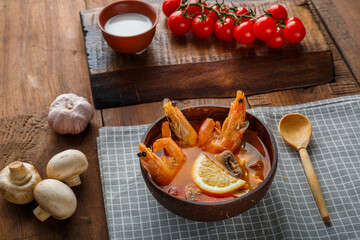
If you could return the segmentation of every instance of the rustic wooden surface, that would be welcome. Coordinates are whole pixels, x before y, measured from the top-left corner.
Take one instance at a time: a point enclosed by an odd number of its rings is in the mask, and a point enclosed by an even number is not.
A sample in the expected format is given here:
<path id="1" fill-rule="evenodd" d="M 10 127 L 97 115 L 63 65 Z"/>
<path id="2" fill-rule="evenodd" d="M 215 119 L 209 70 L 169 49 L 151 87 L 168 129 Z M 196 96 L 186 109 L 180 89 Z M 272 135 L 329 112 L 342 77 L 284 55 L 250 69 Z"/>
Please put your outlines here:
<path id="1" fill-rule="evenodd" d="M 319 24 L 314 19 L 311 8 L 307 5 L 299 5 L 294 1 L 279 0 L 281 4 L 285 6 L 290 16 L 296 16 L 302 20 L 307 30 L 307 34 L 304 40 L 299 44 L 292 44 L 286 43 L 282 49 L 269 49 L 263 41 L 257 40 L 251 45 L 240 45 L 236 41 L 224 42 L 219 40 L 214 36 L 202 40 L 189 33 L 183 36 L 176 36 L 168 30 L 166 16 L 161 13 L 161 4 L 154 5 L 159 14 L 159 21 L 153 42 L 145 52 L 139 55 L 129 55 L 116 53 L 106 43 L 97 24 L 98 15 L 101 8 L 86 10 L 80 12 L 83 29 L 94 103 L 96 107 L 101 109 L 150 102 L 159 101 L 167 97 L 173 99 L 179 99 L 209 97 L 232 97 L 236 95 L 234 89 L 241 89 L 249 95 L 265 92 L 318 85 L 333 80 L 333 62 L 330 49 L 319 28 Z M 268 9 L 269 3 L 245 4 L 244 6 L 254 8 L 260 13 Z M 276 67 L 272 60 L 276 59 Z M 269 77 L 273 81 L 268 81 Z M 261 71 L 257 71 L 260 67 Z M 184 77 L 187 81 L 183 81 Z"/>
<path id="2" fill-rule="evenodd" d="M 35 202 L 21 206 L 9 203 L 0 197 L 0 239 L 98 239 L 103 239 L 107 237 L 107 227 L 105 217 L 96 148 L 96 138 L 99 129 L 102 125 L 101 111 L 96 111 L 90 127 L 82 134 L 75 136 L 62 136 L 55 133 L 49 128 L 46 118 L 50 104 L 59 94 L 72 92 L 92 100 L 80 22 L 78 15 L 80 10 L 87 8 L 84 0 L 58 0 L 54 1 L 40 0 L 31 0 L 27 1 L 19 0 L 0 0 L 0 118 L 0 170 L 14 160 L 22 160 L 34 164 L 43 178 L 46 178 L 46 164 L 54 154 L 70 148 L 74 148 L 84 152 L 88 158 L 90 168 L 81 176 L 83 184 L 74 188 L 78 203 L 76 214 L 70 219 L 63 221 L 59 221 L 52 218 L 42 223 L 34 217 L 32 210 L 37 206 Z"/>
<path id="3" fill-rule="evenodd" d="M 89 158 L 89 170 L 81 176 L 83 184 L 74 188 L 79 204 L 74 216 L 64 221 L 50 219 L 43 223 L 39 222 L 32 214 L 32 209 L 36 207 L 36 202 L 21 206 L 9 203 L 0 198 L 0 239 L 108 239 L 96 150 L 96 139 L 99 127 L 108 126 L 131 125 L 149 123 L 162 115 L 161 103 L 152 103 L 102 110 L 97 110 L 89 128 L 83 133 L 77 136 L 61 136 L 53 132 L 47 124 L 46 118 L 49 105 L 59 94 L 71 92 L 85 97 L 92 101 L 85 49 L 83 42 L 79 17 L 79 11 L 103 6 L 111 2 L 110 0 L 0 0 L 0 164 L 0 169 L 14 160 L 21 159 L 34 164 L 42 176 L 46 178 L 45 169 L 48 160 L 55 154 L 68 148 L 74 148 L 83 151 Z M 335 82 L 317 86 L 255 95 L 248 97 L 248 107 L 275 106 L 295 104 L 335 97 L 360 93 L 359 80 L 359 62 L 358 57 L 360 40 L 358 36 L 360 24 L 354 20 L 359 18 L 360 1 L 351 1 L 331 0 L 323 1 L 313 0 L 314 5 L 325 25 L 326 38 L 333 53 L 335 70 Z M 179 101 L 179 107 L 201 104 L 229 104 L 232 99 L 201 99 Z M 349 34 L 344 37 L 343 32 Z"/>
<path id="4" fill-rule="evenodd" d="M 338 47 L 351 70 L 358 82 L 360 82 L 360 31 L 359 26 L 360 16 L 360 12 L 357 8 L 360 4 L 358 0 L 336 1 L 338 0 L 313 0 L 316 9 L 320 15 L 327 29 L 331 32 L 331 36 Z"/>

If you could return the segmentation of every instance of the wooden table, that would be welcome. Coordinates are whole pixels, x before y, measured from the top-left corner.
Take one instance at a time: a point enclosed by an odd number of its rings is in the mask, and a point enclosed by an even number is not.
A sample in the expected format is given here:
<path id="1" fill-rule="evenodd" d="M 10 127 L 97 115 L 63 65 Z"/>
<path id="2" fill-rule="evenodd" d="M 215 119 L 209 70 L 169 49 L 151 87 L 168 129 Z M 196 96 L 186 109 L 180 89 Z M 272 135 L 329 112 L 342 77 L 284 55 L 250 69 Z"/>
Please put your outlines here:
<path id="1" fill-rule="evenodd" d="M 36 206 L 36 202 L 20 206 L 9 203 L 0 198 L 0 239 L 108 239 L 96 148 L 96 139 L 99 127 L 142 124 L 149 123 L 163 114 L 160 102 L 96 111 L 90 126 L 85 132 L 75 136 L 64 136 L 56 134 L 47 124 L 47 116 L 49 105 L 59 94 L 71 92 L 92 99 L 85 51 L 79 16 L 79 11 L 103 6 L 113 1 L 104 0 L 0 0 L 0 160 L 0 170 L 14 160 L 22 160 L 34 164 L 42 176 L 46 176 L 45 168 L 48 161 L 54 154 L 69 148 L 79 149 L 87 155 L 90 164 L 87 172 L 82 175 L 82 185 L 73 188 L 78 198 L 78 207 L 74 216 L 67 220 L 59 221 L 52 218 L 42 223 L 33 216 L 32 211 Z M 267 93 L 247 97 L 248 108 L 265 106 L 283 106 L 360 93 L 360 33 L 359 16 L 360 1 L 354 0 L 343 1 L 339 0 L 311 0 L 323 24 L 323 29 L 333 53 L 335 69 L 335 81 L 328 84 L 312 87 Z M 177 106 L 181 107 L 204 103 L 229 104 L 231 99 L 182 100 Z M 299 4 L 308 4 L 304 1 L 295 1 Z M 148 1 L 154 4 L 156 0 Z"/>

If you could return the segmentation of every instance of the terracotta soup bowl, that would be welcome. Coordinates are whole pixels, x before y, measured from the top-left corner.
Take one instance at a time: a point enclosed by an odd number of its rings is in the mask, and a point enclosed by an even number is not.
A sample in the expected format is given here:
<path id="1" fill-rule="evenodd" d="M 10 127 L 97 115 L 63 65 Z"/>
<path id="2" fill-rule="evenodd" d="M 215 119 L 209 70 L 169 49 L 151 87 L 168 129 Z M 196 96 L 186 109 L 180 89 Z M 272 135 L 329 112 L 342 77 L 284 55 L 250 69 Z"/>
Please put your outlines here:
<path id="1" fill-rule="evenodd" d="M 111 48 L 116 51 L 120 53 L 130 54 L 139 53 L 146 49 L 150 44 L 155 34 L 156 28 L 158 21 L 158 14 L 154 7 L 147 3 L 142 1 L 136 0 L 124 0 L 109 4 L 100 11 L 98 19 L 98 25 L 102 32 L 103 37 Z M 136 13 L 141 14 L 147 16 L 151 20 L 152 24 L 151 28 L 144 32 L 136 35 L 128 36 L 118 36 L 110 33 L 105 30 L 106 22 L 110 19 L 115 16 L 124 13 Z"/>
<path id="2" fill-rule="evenodd" d="M 247 112 L 246 119 L 250 123 L 248 129 L 255 134 L 260 139 L 267 151 L 270 161 L 268 174 L 262 183 L 254 189 L 238 197 L 229 200 L 214 202 L 200 202 L 183 199 L 168 193 L 156 184 L 151 178 L 140 162 L 140 166 L 143 178 L 148 188 L 157 201 L 167 209 L 179 216 L 189 219 L 199 221 L 215 221 L 222 220 L 233 217 L 242 213 L 253 207 L 261 200 L 268 190 L 272 182 L 276 172 L 278 161 L 276 143 L 272 134 L 262 121 Z M 227 116 L 230 108 L 225 106 L 198 106 L 184 109 L 182 111 L 186 118 L 191 122 L 201 122 L 208 118 L 212 118 L 222 123 Z M 154 141 L 161 136 L 161 124 L 168 119 L 164 116 L 153 123 L 144 135 L 142 141 L 147 147 L 151 146 Z M 243 136 L 246 137 L 246 131 Z"/>

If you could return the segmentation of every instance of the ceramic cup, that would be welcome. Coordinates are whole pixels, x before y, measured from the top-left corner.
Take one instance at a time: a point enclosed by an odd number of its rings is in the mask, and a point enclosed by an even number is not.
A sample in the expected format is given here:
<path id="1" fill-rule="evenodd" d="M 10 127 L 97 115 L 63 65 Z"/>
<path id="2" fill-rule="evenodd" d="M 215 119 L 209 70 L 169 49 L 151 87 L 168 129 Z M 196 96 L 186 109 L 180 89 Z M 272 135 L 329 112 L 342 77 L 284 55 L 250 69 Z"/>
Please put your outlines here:
<path id="1" fill-rule="evenodd" d="M 98 25 L 102 32 L 102 34 L 105 40 L 112 49 L 117 52 L 127 54 L 131 54 L 140 53 L 146 49 L 150 44 L 155 34 L 156 28 L 158 21 L 158 14 L 155 8 L 149 4 L 145 2 L 137 0 L 125 0 L 121 1 L 115 2 L 106 6 L 100 11 L 98 19 Z M 117 36 L 110 33 L 105 30 L 105 25 L 108 20 L 113 17 L 117 15 L 123 13 L 138 13 L 146 16 L 150 19 L 152 23 L 152 27 L 147 31 L 137 35 L 129 36 Z"/>

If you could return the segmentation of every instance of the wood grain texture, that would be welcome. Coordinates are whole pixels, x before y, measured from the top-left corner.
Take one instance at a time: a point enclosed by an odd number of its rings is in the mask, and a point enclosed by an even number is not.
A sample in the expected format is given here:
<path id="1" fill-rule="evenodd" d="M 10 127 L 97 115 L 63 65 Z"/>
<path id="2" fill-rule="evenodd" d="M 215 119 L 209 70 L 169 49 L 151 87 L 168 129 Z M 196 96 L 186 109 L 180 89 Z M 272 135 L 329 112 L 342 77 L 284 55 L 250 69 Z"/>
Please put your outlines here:
<path id="1" fill-rule="evenodd" d="M 35 202 L 21 206 L 9 203 L 0 198 L 0 239 L 108 239 L 97 157 L 95 139 L 98 134 L 98 128 L 104 125 L 111 126 L 142 124 L 152 122 L 164 114 L 160 102 L 96 111 L 93 121 L 83 134 L 76 136 L 62 136 L 55 133 L 47 126 L 46 117 L 49 105 L 58 94 L 70 92 L 92 99 L 85 49 L 83 42 L 79 17 L 80 10 L 104 6 L 114 0 L 0 0 L 0 160 L 0 169 L 13 160 L 20 159 L 34 164 L 42 176 L 46 178 L 45 169 L 47 162 L 54 154 L 69 148 L 79 149 L 85 153 L 89 161 L 89 169 L 81 176 L 83 184 L 73 189 L 80 203 L 74 216 L 64 221 L 50 219 L 41 224 L 33 215 L 32 211 L 36 206 Z M 326 3 L 321 7 L 330 14 L 320 13 L 326 23 L 331 13 L 343 13 L 345 6 L 348 13 L 341 15 L 346 25 L 327 26 L 332 37 L 328 38 L 334 59 L 335 71 L 335 82 L 318 86 L 255 95 L 248 97 L 248 107 L 269 106 L 280 106 L 360 93 L 359 86 L 341 55 L 344 55 L 354 74 L 354 69 L 343 51 L 347 48 L 348 53 L 359 51 L 358 45 L 352 49 L 347 42 L 350 38 L 345 41 L 340 39 L 337 43 L 340 53 L 330 38 L 341 37 L 338 28 L 344 26 L 349 31 L 358 28 L 360 24 L 351 25 L 349 21 L 356 18 L 355 14 L 357 1 L 347 1 L 333 0 L 333 8 L 328 8 Z M 228 106 L 233 99 L 225 99 L 194 99 L 179 101 L 179 108 L 210 103 Z M 359 39 L 351 36 L 353 42 Z M 150 0 L 152 4 L 160 0 Z M 336 17 L 332 23 L 337 23 Z M 358 64 L 359 60 L 351 63 Z"/>
<path id="2" fill-rule="evenodd" d="M 22 160 L 33 164 L 37 169 L 43 178 L 46 178 L 46 166 L 51 157 L 57 153 L 70 148 L 78 149 L 87 155 L 89 163 L 89 168 L 81 177 L 83 184 L 73 189 L 77 197 L 78 207 L 73 217 L 67 220 L 61 221 L 52 218 L 42 223 L 34 217 L 32 211 L 37 205 L 35 201 L 25 205 L 17 205 L 9 203 L 0 197 L 0 239 L 107 239 L 107 232 L 96 149 L 96 138 L 99 129 L 102 125 L 101 112 L 96 110 L 94 118 L 85 132 L 75 136 L 69 135 L 63 136 L 55 133 L 47 124 L 47 115 L 50 104 L 59 94 L 71 92 L 92 100 L 80 23 L 78 19 L 78 12 L 85 7 L 85 2 L 81 0 L 30 0 L 26 1 L 18 0 L 0 0 L 0 150 L 0 170 L 14 160 Z"/>
<path id="3" fill-rule="evenodd" d="M 313 87 L 296 89 L 263 94 L 255 95 L 248 98 L 249 103 L 251 107 L 278 106 L 290 105 L 303 103 L 348 95 L 359 94 L 360 92 L 360 85 L 353 76 L 351 72 L 333 41 L 331 37 L 332 32 L 328 33 L 325 28 L 321 19 L 316 15 L 314 15 L 316 22 L 318 22 L 321 30 L 324 34 L 326 40 L 329 44 L 334 59 L 335 81 L 330 83 Z M 312 2 L 308 1 L 310 8 L 314 9 Z"/>
<path id="4" fill-rule="evenodd" d="M 123 126 L 127 126 L 151 123 L 164 115 L 164 110 L 162 106 L 162 102 L 157 102 L 153 103 L 149 103 L 136 105 L 117 108 L 104 109 L 102 110 L 103 116 L 103 120 L 104 126 L 116 126 L 120 125 Z M 212 104 L 229 106 L 233 99 L 231 98 L 219 98 L 213 99 L 209 98 L 207 99 L 191 99 L 176 101 L 178 109 L 194 106 Z M 246 103 L 247 108 L 251 107 Z"/>
<path id="5" fill-rule="evenodd" d="M 312 0 L 317 11 L 324 22 L 325 26 L 329 31 L 336 45 L 340 50 L 346 62 L 349 66 L 356 79 L 360 84 L 360 31 L 359 27 L 360 17 L 359 11 L 360 7 L 360 1 L 356 0 L 338 1 L 340 0 Z"/>
<path id="6" fill-rule="evenodd" d="M 83 239 L 99 238 L 107 233 L 107 231 L 101 192 L 97 156 L 94 148 L 95 144 L 95 138 L 101 123 L 97 121 L 93 121 L 91 125 L 87 128 L 85 132 L 75 136 L 69 135 L 58 135 L 48 126 L 46 117 L 41 117 L 25 115 L 20 115 L 15 117 L 8 117 L 0 119 L 0 148 L 1 168 L 16 160 L 21 160 L 33 164 L 39 172 L 42 178 L 46 179 L 46 166 L 51 157 L 57 153 L 70 148 L 79 150 L 85 153 L 88 158 L 89 164 L 89 168 L 85 173 L 81 175 L 82 183 L 80 186 L 73 188 L 78 201 L 78 207 L 73 217 L 64 221 L 59 221 L 52 218 L 43 223 L 37 220 L 33 215 L 32 211 L 37 205 L 35 201 L 29 204 L 23 205 L 18 205 L 7 202 L 0 197 L 0 206 L 1 212 L 0 219 L 2 224 L 0 225 L 1 235 L 4 239 L 19 239 L 25 237 L 35 237 L 39 239 L 74 239 L 85 238 Z M 15 225 L 18 230 L 12 231 L 6 231 L 6 229 L 13 229 Z"/>
<path id="7" fill-rule="evenodd" d="M 169 33 L 166 17 L 161 12 L 161 7 L 157 5 L 160 18 L 156 34 L 152 43 L 146 51 L 140 55 L 126 55 L 117 53 L 110 49 L 102 37 L 96 23 L 99 9 L 82 11 L 81 16 L 88 59 L 90 77 L 94 101 L 96 108 L 105 108 L 157 101 L 167 97 L 178 99 L 208 97 L 227 97 L 234 96 L 234 89 L 240 88 L 250 94 L 316 85 L 331 81 L 333 76 L 333 65 L 330 50 L 307 5 L 299 6 L 292 1 L 280 1 L 288 10 L 290 15 L 294 15 L 302 19 L 307 29 L 307 37 L 299 44 L 287 44 L 283 48 L 274 50 L 269 48 L 261 41 L 257 40 L 253 45 L 240 45 L 235 41 L 223 42 L 213 36 L 205 40 L 198 39 L 191 32 L 182 37 Z M 258 12 L 261 12 L 269 7 L 268 3 L 251 4 L 246 6 L 256 7 Z M 271 77 L 272 81 L 263 80 Z M 260 67 L 261 71 L 257 71 Z"/>
<path id="8" fill-rule="evenodd" d="M 204 40 L 196 37 L 190 32 L 183 36 L 178 36 L 170 32 L 167 25 L 167 17 L 161 12 L 161 5 L 157 4 L 152 5 L 157 9 L 159 16 L 159 22 L 157 26 L 157 31 L 152 43 L 146 51 L 139 55 L 129 55 L 117 53 L 111 49 L 103 38 L 97 24 L 98 13 L 102 8 L 81 11 L 80 13 L 85 35 L 85 42 L 87 50 L 90 75 L 135 69 L 156 67 L 162 66 L 186 64 L 206 63 L 236 59 L 245 59 L 266 56 L 280 56 L 285 57 L 289 55 L 293 55 L 297 56 L 302 54 L 309 53 L 328 52 L 329 48 L 323 36 L 314 20 L 311 12 L 306 5 L 300 6 L 294 4 L 294 1 L 278 1 L 285 6 L 291 16 L 297 16 L 301 18 L 307 29 L 307 34 L 304 40 L 299 44 L 287 44 L 283 48 L 275 50 L 267 47 L 262 41 L 258 41 L 254 44 L 248 45 L 237 44 L 236 41 L 226 42 L 220 40 L 213 36 Z M 260 12 L 265 11 L 270 5 L 266 3 L 260 3 L 256 4 L 248 4 L 244 6 L 255 8 Z"/>
<path id="9" fill-rule="evenodd" d="M 356 94 L 360 94 L 360 89 L 359 85 L 355 79 L 328 33 L 326 31 L 320 18 L 315 15 L 315 19 L 331 49 L 333 55 L 334 63 L 335 78 L 334 82 L 313 87 L 301 88 L 254 95 L 247 97 L 248 104 L 248 108 L 263 107 L 280 106 L 297 104 L 348 95 Z M 164 114 L 162 107 L 161 102 L 142 104 L 139 105 L 108 109 L 102 110 L 104 123 L 105 126 L 128 125 L 144 124 L 153 122 Z M 212 104 L 229 105 L 233 99 L 229 98 L 220 99 L 190 99 L 178 101 L 178 106 L 181 108 L 195 105 Z M 313 10 L 313 6 L 311 1 L 309 7 Z"/>

